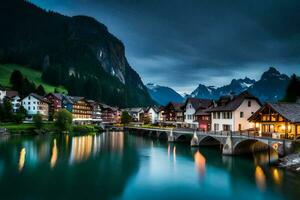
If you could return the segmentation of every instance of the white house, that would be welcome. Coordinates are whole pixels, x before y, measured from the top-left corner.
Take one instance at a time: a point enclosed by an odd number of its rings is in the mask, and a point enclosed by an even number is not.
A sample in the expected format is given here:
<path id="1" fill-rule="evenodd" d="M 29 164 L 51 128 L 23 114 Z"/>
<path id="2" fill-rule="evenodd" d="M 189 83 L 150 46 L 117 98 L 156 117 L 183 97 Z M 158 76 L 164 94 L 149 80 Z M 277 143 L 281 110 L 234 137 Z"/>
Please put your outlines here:
<path id="1" fill-rule="evenodd" d="M 12 105 L 13 112 L 17 112 L 19 109 L 21 105 L 21 99 L 17 91 L 7 91 L 6 94 L 6 98 L 8 98 Z"/>
<path id="2" fill-rule="evenodd" d="M 144 114 L 144 109 L 140 107 L 136 107 L 138 108 L 128 108 L 123 110 L 126 111 L 127 111 L 132 118 L 133 122 L 141 122 Z"/>
<path id="3" fill-rule="evenodd" d="M 49 109 L 49 104 L 50 102 L 46 99 L 45 98 L 34 93 L 32 93 L 23 99 L 22 100 L 22 106 L 27 110 L 27 114 L 30 116 L 30 120 L 33 115 L 40 114 L 42 115 L 43 119 L 48 119 Z"/>
<path id="4" fill-rule="evenodd" d="M 217 103 L 216 107 L 208 110 L 210 111 L 207 112 L 211 113 L 211 123 L 212 131 L 241 131 L 246 130 L 252 128 L 250 123 L 248 122 L 248 118 L 253 115 L 256 111 L 260 109 L 262 105 L 259 99 L 249 93 L 249 92 L 245 91 L 237 96 L 229 96 L 221 97 Z"/>
<path id="5" fill-rule="evenodd" d="M 198 124 L 195 114 L 199 109 L 203 109 L 203 110 L 208 108 L 213 104 L 213 100 L 194 98 L 187 98 L 183 107 L 184 109 L 184 124 L 186 127 L 193 128 L 197 128 L 198 126 Z"/>
<path id="6" fill-rule="evenodd" d="M 0 103 L 2 103 L 4 98 L 6 95 L 6 90 L 4 88 L 0 87 Z"/>
<path id="7" fill-rule="evenodd" d="M 155 106 L 150 106 L 146 109 L 145 114 L 147 114 L 148 115 L 152 124 L 156 123 L 157 121 L 158 123 L 159 117 L 159 109 Z"/>

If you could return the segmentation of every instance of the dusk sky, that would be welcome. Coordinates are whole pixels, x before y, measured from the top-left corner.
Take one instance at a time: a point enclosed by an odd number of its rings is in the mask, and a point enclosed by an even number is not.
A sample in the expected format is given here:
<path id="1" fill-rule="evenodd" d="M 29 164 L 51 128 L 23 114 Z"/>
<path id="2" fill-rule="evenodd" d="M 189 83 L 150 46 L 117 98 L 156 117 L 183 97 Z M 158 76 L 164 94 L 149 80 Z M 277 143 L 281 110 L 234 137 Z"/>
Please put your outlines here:
<path id="1" fill-rule="evenodd" d="M 228 83 L 234 78 L 242 78 L 246 76 L 252 78 L 259 79 L 262 72 L 266 71 L 269 66 L 274 66 L 279 70 L 289 75 L 293 73 L 300 74 L 300 0 L 284 0 L 256 0 L 243 1 L 217 0 L 32 0 L 30 1 L 43 8 L 53 10 L 68 15 L 88 15 L 94 17 L 108 27 L 109 31 L 124 42 L 126 49 L 126 55 L 130 64 L 140 75 L 145 84 L 149 82 L 172 87 L 181 93 L 190 92 L 196 88 L 199 83 L 210 85 L 220 86 Z"/>

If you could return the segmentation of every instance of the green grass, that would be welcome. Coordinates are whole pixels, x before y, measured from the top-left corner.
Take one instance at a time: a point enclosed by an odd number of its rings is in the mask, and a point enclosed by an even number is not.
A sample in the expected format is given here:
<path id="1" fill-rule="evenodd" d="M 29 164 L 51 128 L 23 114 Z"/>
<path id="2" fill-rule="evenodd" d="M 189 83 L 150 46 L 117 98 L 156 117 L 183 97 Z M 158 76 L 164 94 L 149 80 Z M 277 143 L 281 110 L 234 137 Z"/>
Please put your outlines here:
<path id="1" fill-rule="evenodd" d="M 13 123 L 2 123 L 1 125 L 0 123 L 0 128 L 6 128 L 10 131 L 23 131 L 33 129 L 35 128 L 35 125 L 32 123 L 23 123 L 19 124 Z M 52 123 L 44 123 L 43 125 L 43 129 L 52 129 L 54 128 L 54 124 Z"/>
<path id="2" fill-rule="evenodd" d="M 24 67 L 19 65 L 11 64 L 0 64 L 0 85 L 4 86 L 5 87 L 9 87 L 11 86 L 9 82 L 10 77 L 12 72 L 15 70 L 20 70 L 23 75 L 23 76 L 27 77 L 27 79 L 35 83 L 36 86 L 41 85 L 42 85 L 47 93 L 51 92 L 55 92 L 54 91 L 56 87 L 59 92 L 63 92 L 67 93 L 67 91 L 63 86 L 57 87 L 44 83 L 41 78 L 42 74 L 40 71 Z"/>

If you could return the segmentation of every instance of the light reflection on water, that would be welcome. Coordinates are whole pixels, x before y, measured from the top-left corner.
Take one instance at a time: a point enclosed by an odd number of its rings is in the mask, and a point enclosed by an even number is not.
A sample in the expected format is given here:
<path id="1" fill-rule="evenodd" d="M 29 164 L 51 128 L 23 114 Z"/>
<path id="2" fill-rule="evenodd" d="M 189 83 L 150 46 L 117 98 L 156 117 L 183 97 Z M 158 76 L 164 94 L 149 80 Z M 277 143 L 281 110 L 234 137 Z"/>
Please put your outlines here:
<path id="1" fill-rule="evenodd" d="M 57 160 L 58 152 L 57 148 L 56 139 L 54 139 L 53 142 L 52 153 L 50 163 L 51 168 L 53 168 L 55 165 Z"/>
<path id="2" fill-rule="evenodd" d="M 255 173 L 255 178 L 257 186 L 261 191 L 264 191 L 266 187 L 266 178 L 265 174 L 263 170 L 260 166 L 256 166 Z"/>
<path id="3" fill-rule="evenodd" d="M 199 152 L 199 149 L 194 155 L 195 165 L 196 169 L 199 174 L 201 179 L 203 179 L 205 175 L 206 160 L 204 156 Z"/>
<path id="4" fill-rule="evenodd" d="M 19 162 L 18 163 L 18 167 L 19 171 L 23 171 L 21 170 L 23 169 L 25 164 L 26 150 L 25 148 L 22 148 L 20 152 Z"/>
<path id="5" fill-rule="evenodd" d="M 275 167 L 269 167 L 269 158 L 267 153 L 254 154 L 250 158 L 222 156 L 218 149 L 208 148 L 191 148 L 187 145 L 159 141 L 116 132 L 102 134 L 75 136 L 61 135 L 15 138 L 0 142 L 0 162 L 1 166 L 0 187 L 0 193 L 9 197 L 15 194 L 9 190 L 13 188 L 31 200 L 30 192 L 40 192 L 41 197 L 48 195 L 50 199 L 56 198 L 49 191 L 55 191 L 67 199 L 80 199 L 84 198 L 93 199 L 147 199 L 193 199 L 200 196 L 204 199 L 261 199 L 283 199 L 287 194 L 290 200 L 292 195 L 297 195 L 297 191 L 291 191 L 289 185 L 300 186 L 300 179 L 295 181 L 291 184 L 291 180 L 284 171 Z M 29 180 L 35 183 L 39 183 L 34 190 L 30 187 Z M 46 180 L 45 182 L 41 181 L 40 177 Z M 74 188 L 70 193 L 68 188 Z"/>

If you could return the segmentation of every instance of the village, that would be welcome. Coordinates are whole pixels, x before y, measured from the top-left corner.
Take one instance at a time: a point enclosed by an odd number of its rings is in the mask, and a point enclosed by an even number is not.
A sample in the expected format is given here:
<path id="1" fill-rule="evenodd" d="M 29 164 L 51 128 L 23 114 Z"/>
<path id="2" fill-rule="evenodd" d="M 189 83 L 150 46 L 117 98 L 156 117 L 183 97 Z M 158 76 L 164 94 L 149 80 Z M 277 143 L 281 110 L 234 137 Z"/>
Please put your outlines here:
<path id="1" fill-rule="evenodd" d="M 111 126 L 123 124 L 139 127 L 171 127 L 184 130 L 207 132 L 218 132 L 222 133 L 233 132 L 248 132 L 256 136 L 283 139 L 296 139 L 300 134 L 300 102 L 293 103 L 277 102 L 267 102 L 263 103 L 256 97 L 246 91 L 239 94 L 232 94 L 223 96 L 216 100 L 193 98 L 188 98 L 183 102 L 170 102 L 164 106 L 159 106 L 155 105 L 144 107 L 126 108 L 122 109 L 91 100 L 81 97 L 69 96 L 65 94 L 57 93 L 50 93 L 43 96 L 33 93 L 23 98 L 20 97 L 17 91 L 6 90 L 1 87 L 0 94 L 0 103 L 7 101 L 11 102 L 13 112 L 17 112 L 21 106 L 26 110 L 27 114 L 24 122 L 30 123 L 35 115 L 40 114 L 44 121 L 52 120 L 55 113 L 62 109 L 65 109 L 72 114 L 74 124 L 86 125 L 91 124 L 106 126 Z M 129 120 L 125 122 L 121 120 L 125 113 L 130 116 Z"/>

